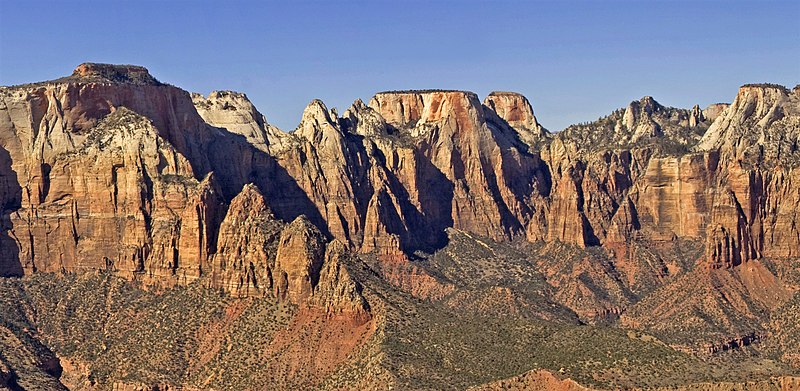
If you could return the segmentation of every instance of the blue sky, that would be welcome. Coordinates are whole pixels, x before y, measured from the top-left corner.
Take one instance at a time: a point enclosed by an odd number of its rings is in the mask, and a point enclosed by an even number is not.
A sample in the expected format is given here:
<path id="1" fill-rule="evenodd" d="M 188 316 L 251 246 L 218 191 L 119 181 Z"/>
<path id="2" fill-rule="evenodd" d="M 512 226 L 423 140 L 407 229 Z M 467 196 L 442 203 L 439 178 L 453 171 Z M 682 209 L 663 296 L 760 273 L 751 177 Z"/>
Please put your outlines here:
<path id="1" fill-rule="evenodd" d="M 225 88 L 245 92 L 270 122 L 288 131 L 298 124 L 302 110 L 311 99 L 319 98 L 342 112 L 357 98 L 367 99 L 380 90 L 427 88 L 466 89 L 484 96 L 492 90 L 520 91 L 530 99 L 542 125 L 557 131 L 572 123 L 593 120 L 644 95 L 651 95 L 663 104 L 681 107 L 731 101 L 741 83 L 770 82 L 793 86 L 800 81 L 800 1 L 711 1 L 689 2 L 667 1 L 450 1 L 290 2 L 281 3 L 238 1 L 14 1 L 0 0 L 0 84 L 7 85 L 50 79 L 69 74 L 77 64 L 87 61 L 145 65 L 157 79 L 203 94 Z"/>

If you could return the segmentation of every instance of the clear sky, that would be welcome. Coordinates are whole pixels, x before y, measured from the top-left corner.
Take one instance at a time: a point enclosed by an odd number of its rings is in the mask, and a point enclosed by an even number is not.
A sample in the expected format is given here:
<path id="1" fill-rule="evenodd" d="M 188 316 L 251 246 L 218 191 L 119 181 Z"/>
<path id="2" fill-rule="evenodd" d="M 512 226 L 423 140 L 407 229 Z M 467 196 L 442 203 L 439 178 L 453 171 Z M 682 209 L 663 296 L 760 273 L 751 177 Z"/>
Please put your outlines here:
<path id="1" fill-rule="evenodd" d="M 473 90 L 482 97 L 493 90 L 515 90 L 528 96 L 542 125 L 556 131 L 572 123 L 593 120 L 648 94 L 663 104 L 680 107 L 732 101 L 740 84 L 770 81 L 791 87 L 800 82 L 800 1 L 702 1 L 696 2 L 654 1 L 478 1 L 260 2 L 220 0 L 212 1 L 0 1 L 0 84 L 7 85 L 51 79 L 69 74 L 76 65 L 88 61 L 145 65 L 157 79 L 198 93 L 224 89 L 244 91 L 272 123 L 286 130 L 294 129 L 306 104 L 315 97 L 343 112 L 357 97 L 366 100 L 380 90 L 433 88 Z"/>

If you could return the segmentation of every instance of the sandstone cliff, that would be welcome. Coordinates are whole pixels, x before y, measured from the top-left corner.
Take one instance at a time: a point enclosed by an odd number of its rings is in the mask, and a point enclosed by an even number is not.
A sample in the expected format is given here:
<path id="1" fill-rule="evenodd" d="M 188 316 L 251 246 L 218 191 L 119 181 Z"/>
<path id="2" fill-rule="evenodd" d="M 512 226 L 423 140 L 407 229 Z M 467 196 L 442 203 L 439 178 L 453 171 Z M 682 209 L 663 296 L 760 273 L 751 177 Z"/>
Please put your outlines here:
<path id="1" fill-rule="evenodd" d="M 253 184 L 247 184 L 231 202 L 226 215 L 220 226 L 218 237 L 217 252 L 213 257 L 212 280 L 213 287 L 218 288 L 237 296 L 254 296 L 265 295 L 272 291 L 274 284 L 273 273 L 278 241 L 283 225 L 272 213 L 260 191 Z"/>
<path id="2" fill-rule="evenodd" d="M 271 125 L 244 94 L 222 90 L 203 97 L 160 82 L 142 67 L 83 63 L 70 76 L 47 82 L 0 88 L 0 276 L 94 272 L 114 274 L 148 287 L 205 286 L 242 300 L 257 300 L 299 309 L 265 354 L 278 357 L 271 368 L 295 374 L 307 358 L 318 373 L 329 375 L 334 367 L 298 348 L 297 337 L 311 329 L 338 364 L 347 361 L 371 335 L 388 338 L 377 325 L 402 327 L 404 319 L 391 311 L 442 314 L 468 308 L 467 314 L 484 320 L 506 317 L 538 322 L 617 324 L 654 333 L 676 349 L 697 354 L 715 354 L 759 342 L 774 331 L 767 318 L 785 313 L 799 285 L 794 261 L 800 256 L 800 230 L 796 221 L 800 199 L 800 90 L 771 85 L 744 85 L 732 103 L 682 109 L 663 106 L 650 96 L 637 100 L 603 118 L 551 134 L 538 123 L 528 99 L 518 93 L 492 92 L 483 102 L 472 92 L 436 90 L 380 92 L 366 104 L 359 99 L 341 115 L 317 99 L 308 104 L 295 131 L 284 132 Z M 346 350 L 325 339 L 342 329 L 350 332 Z M 11 370 L 0 366 L 3 382 L 14 381 Z M 415 307 L 421 299 L 437 308 Z M 785 363 L 797 361 L 778 349 Z"/>
<path id="3" fill-rule="evenodd" d="M 376 93 L 367 106 L 359 99 L 341 116 L 317 99 L 308 105 L 296 130 L 287 134 L 268 124 L 243 93 L 215 92 L 204 98 L 158 82 L 142 67 L 83 64 L 70 76 L 55 81 L 2 88 L 0 106 L 3 230 L 0 236 L 3 275 L 106 269 L 150 285 L 175 285 L 203 279 L 207 285 L 241 296 L 274 296 L 294 302 L 359 303 L 356 287 L 336 265 L 350 253 L 377 256 L 376 270 L 397 285 L 415 292 L 446 292 L 451 288 L 411 261 L 415 252 L 431 253 L 448 243 L 447 227 L 499 241 L 548 242 L 547 254 L 562 252 L 560 243 L 605 251 L 612 263 L 598 269 L 595 255 L 567 266 L 576 274 L 587 273 L 592 281 L 562 284 L 561 302 L 589 318 L 622 311 L 644 294 L 691 268 L 695 259 L 710 268 L 732 268 L 757 259 L 787 259 L 799 256 L 800 232 L 796 227 L 796 206 L 800 201 L 797 149 L 800 114 L 798 92 L 774 85 L 744 85 L 731 105 L 688 110 L 666 107 L 647 96 L 593 123 L 577 125 L 551 136 L 537 121 L 527 98 L 515 93 L 492 93 L 481 103 L 475 93 L 437 90 Z M 618 291 L 614 300 L 594 298 L 578 306 L 578 292 L 593 291 L 592 285 Z M 312 300 L 318 286 L 343 296 Z M 704 248 L 704 256 L 687 260 L 685 248 Z M 542 259 L 538 266 L 552 269 L 556 264 Z"/>
<path id="4" fill-rule="evenodd" d="M 247 142 L 266 152 L 280 148 L 283 133 L 278 129 L 268 124 L 264 115 L 260 113 L 244 94 L 232 91 L 213 91 L 206 97 L 195 93 L 191 94 L 193 104 L 205 122 L 213 126 L 221 128 L 238 135 L 244 136 Z"/>
<path id="5" fill-rule="evenodd" d="M 211 285 L 241 295 L 251 295 L 271 286 L 269 263 L 258 248 L 270 246 L 277 219 L 268 215 L 268 208 L 259 191 L 245 183 L 256 182 L 264 189 L 267 182 L 288 177 L 267 152 L 270 146 L 280 145 L 280 136 L 270 137 L 274 132 L 242 94 L 217 93 L 195 103 L 211 108 L 201 112 L 217 125 L 224 124 L 232 129 L 210 126 L 200 116 L 187 92 L 160 83 L 140 67 L 82 64 L 71 76 L 55 81 L 2 89 L 3 191 L 2 269 L 7 276 L 39 271 L 66 272 L 85 270 L 108 270 L 149 285 L 175 286 L 209 276 Z M 287 219 L 305 213 L 320 220 L 296 184 L 267 192 L 283 212 L 278 216 Z M 250 226 L 253 236 L 243 236 L 236 223 Z M 226 216 L 228 202 L 232 204 L 231 216 Z M 248 207 L 256 208 L 258 215 L 252 215 Z"/>
<path id="6" fill-rule="evenodd" d="M 417 250 L 433 251 L 445 242 L 444 228 L 451 227 L 498 240 L 524 238 L 624 250 L 638 237 L 666 243 L 676 238 L 705 242 L 709 266 L 730 266 L 759 257 L 793 257 L 800 239 L 794 227 L 794 199 L 798 197 L 793 159 L 798 125 L 797 93 L 773 85 L 744 86 L 730 107 L 684 110 L 664 107 L 648 96 L 594 123 L 573 126 L 551 138 L 537 122 L 527 98 L 515 93 L 491 93 L 482 105 L 473 93 L 437 90 L 378 93 L 366 106 L 359 100 L 340 117 L 318 100 L 309 104 L 296 131 L 287 134 L 268 124 L 243 93 L 214 92 L 206 98 L 160 83 L 140 67 L 83 64 L 69 77 L 50 82 L 3 88 L 2 112 L 5 221 L 2 252 L 12 261 L 3 262 L 4 273 L 109 268 L 154 282 L 166 276 L 172 285 L 212 274 L 223 280 L 211 284 L 233 288 L 271 279 L 267 270 L 242 278 L 251 282 L 231 282 L 230 270 L 222 271 L 224 252 L 217 255 L 219 235 L 228 205 L 247 183 L 253 183 L 277 220 L 290 221 L 303 214 L 329 239 L 337 239 L 356 252 L 381 254 L 386 259 L 400 259 Z M 745 147 L 755 140 L 770 148 Z M 755 156 L 759 166 L 748 163 Z"/>
<path id="7" fill-rule="evenodd" d="M 498 92 L 496 91 L 489 94 L 484 100 L 484 105 L 493 111 L 504 121 L 509 125 L 516 130 L 521 140 L 527 144 L 532 145 L 539 141 L 543 141 L 550 134 L 538 122 L 534 115 L 532 107 L 527 98 L 520 94 L 511 92 Z"/>

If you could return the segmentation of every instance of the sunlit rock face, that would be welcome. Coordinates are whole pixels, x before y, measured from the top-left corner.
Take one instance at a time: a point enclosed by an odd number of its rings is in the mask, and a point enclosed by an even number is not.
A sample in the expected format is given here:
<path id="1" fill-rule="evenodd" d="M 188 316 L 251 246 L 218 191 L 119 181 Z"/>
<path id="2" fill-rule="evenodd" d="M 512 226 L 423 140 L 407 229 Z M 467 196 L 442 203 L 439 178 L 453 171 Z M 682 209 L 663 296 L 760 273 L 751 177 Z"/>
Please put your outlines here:
<path id="1" fill-rule="evenodd" d="M 381 92 L 365 103 L 358 100 L 341 115 L 317 99 L 309 103 L 296 130 L 287 133 L 274 128 L 243 94 L 224 90 L 205 97 L 162 84 L 141 67 L 83 63 L 71 76 L 50 82 L 3 88 L 0 110 L 3 216 L 3 275 L 18 275 L 40 271 L 109 269 L 127 277 L 165 285 L 183 284 L 209 275 L 211 285 L 240 296 L 271 295 L 309 299 L 325 266 L 325 243 L 335 239 L 347 252 L 378 255 L 394 266 L 414 251 L 434 251 L 447 243 L 447 227 L 502 241 L 521 239 L 620 249 L 641 238 L 667 243 L 678 238 L 706 243 L 705 257 L 710 268 L 730 267 L 761 257 L 795 257 L 800 241 L 794 218 L 799 193 L 797 183 L 798 93 L 777 85 L 743 86 L 731 104 L 684 110 L 662 106 L 651 97 L 642 98 L 600 120 L 550 135 L 537 121 L 528 99 L 517 93 L 493 92 L 482 102 L 471 92 L 434 90 Z M 292 260 L 279 249 L 314 236 L 319 249 L 298 254 L 308 262 Z M 285 225 L 302 221 L 319 234 L 283 239 Z"/>
<path id="2" fill-rule="evenodd" d="M 67 78 L 0 89 L 0 277 L 29 276 L 2 280 L 8 313 L 29 323 L 3 323 L 0 332 L 10 346 L 22 346 L 41 337 L 94 343 L 102 355 L 148 340 L 167 363 L 180 362 L 191 385 L 253 380 L 248 371 L 225 372 L 228 362 L 257 364 L 261 385 L 293 378 L 300 390 L 347 379 L 354 389 L 371 389 L 397 380 L 430 364 L 406 366 L 431 352 L 405 349 L 433 346 L 426 338 L 446 336 L 450 357 L 491 351 L 478 343 L 519 342 L 538 332 L 536 342 L 559 344 L 581 333 L 638 352 L 643 347 L 674 355 L 715 355 L 747 345 L 796 368 L 796 261 L 800 254 L 797 214 L 800 203 L 800 90 L 771 85 L 744 85 L 731 103 L 684 109 L 663 106 L 650 96 L 638 99 L 602 118 L 550 134 L 537 120 L 529 100 L 516 92 L 493 92 L 482 101 L 473 92 L 448 90 L 388 91 L 354 103 L 341 114 L 318 99 L 308 103 L 295 130 L 285 132 L 271 125 L 242 92 L 218 91 L 203 97 L 160 82 L 141 66 L 82 64 Z M 120 360 L 119 368 L 72 353 L 59 362 L 52 351 L 14 349 L 14 359 L 0 358 L 0 384 L 13 384 L 12 364 L 29 362 L 54 383 L 95 386 L 93 366 L 119 370 L 109 378 L 127 379 L 143 358 Z M 543 383 L 578 390 L 578 384 L 538 369 L 487 387 Z M 170 388 L 184 380 L 162 384 L 160 379 L 148 384 L 113 382 L 118 389 Z M 507 371 L 507 350 L 482 363 Z M 149 330 L 181 333 L 181 354 L 176 355 L 172 340 Z M 431 379 L 470 372 L 437 367 Z M 504 330 L 499 341 L 487 339 L 486 324 Z M 461 378 L 464 388 L 489 378 Z M 86 326 L 98 323 L 105 332 L 93 334 Z M 98 343 L 82 331 L 116 343 Z M 154 319 L 171 327 L 146 327 Z M 178 300 L 165 312 L 162 300 Z M 543 345 L 519 350 L 525 355 Z M 707 364 L 699 359 L 684 368 Z"/>

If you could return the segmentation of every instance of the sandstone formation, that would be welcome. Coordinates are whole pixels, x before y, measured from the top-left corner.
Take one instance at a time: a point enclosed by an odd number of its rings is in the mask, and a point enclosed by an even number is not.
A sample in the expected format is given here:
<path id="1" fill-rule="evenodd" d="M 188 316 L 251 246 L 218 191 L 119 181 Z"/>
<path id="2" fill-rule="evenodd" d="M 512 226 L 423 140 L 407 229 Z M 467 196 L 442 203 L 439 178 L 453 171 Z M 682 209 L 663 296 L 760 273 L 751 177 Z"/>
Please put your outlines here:
<path id="1" fill-rule="evenodd" d="M 282 171 L 267 154 L 270 130 L 242 94 L 218 93 L 199 103 L 219 108 L 204 113 L 210 118 L 231 127 L 231 131 L 209 125 L 199 116 L 187 92 L 159 83 L 141 67 L 82 64 L 71 77 L 30 86 L 2 88 L 3 176 L 4 233 L 0 239 L 4 256 L 2 266 L 5 276 L 42 271 L 111 270 L 128 278 L 154 285 L 186 284 L 205 276 L 212 277 L 211 285 L 245 296 L 271 289 L 269 260 L 263 258 L 263 248 L 271 245 L 278 220 L 268 215 L 266 202 L 254 186 L 242 187 L 248 181 L 280 180 Z M 268 194 L 279 193 L 272 199 L 297 199 L 299 190 L 288 186 Z M 281 208 L 283 219 L 304 212 L 296 200 Z M 254 236 L 244 236 L 237 224 L 249 225 Z M 226 216 L 227 203 L 232 203 L 231 216 Z M 259 216 L 250 214 L 249 206 L 260 212 Z M 256 174 L 253 166 L 264 169 Z M 232 197 L 241 192 L 240 200 Z"/>
<path id="2" fill-rule="evenodd" d="M 317 285 L 324 255 L 324 240 L 321 233 L 305 217 L 299 217 L 285 228 L 279 240 L 275 264 L 275 295 L 283 299 L 295 300 L 301 302 L 311 296 L 313 290 Z"/>
<path id="3" fill-rule="evenodd" d="M 538 123 L 528 99 L 517 93 L 493 92 L 481 102 L 475 93 L 449 90 L 392 91 L 378 93 L 366 104 L 359 99 L 341 115 L 317 99 L 308 104 L 296 129 L 286 133 L 269 124 L 244 94 L 223 90 L 203 97 L 160 82 L 141 67 L 86 63 L 62 79 L 0 89 L 0 276 L 103 271 L 156 289 L 196 283 L 242 299 L 264 300 L 305 309 L 308 323 L 329 317 L 370 334 L 376 303 L 365 299 L 384 283 L 414 298 L 446 303 L 451 309 L 468 304 L 483 315 L 504 312 L 551 321 L 620 324 L 659 333 L 677 349 L 711 354 L 752 342 L 768 334 L 766 316 L 787 303 L 799 286 L 792 265 L 800 255 L 798 208 L 800 204 L 800 90 L 773 85 L 743 85 L 732 103 L 682 109 L 664 106 L 646 96 L 602 118 L 551 134 Z M 463 261 L 501 258 L 489 242 L 511 244 L 531 258 L 523 265 L 505 260 L 478 268 Z M 498 265 L 531 270 L 502 278 L 487 278 Z M 695 345 L 681 339 L 698 331 L 705 332 Z M 492 250 L 461 255 L 463 245 Z M 0 366 L 0 375 L 7 384 L 11 376 Z M 682 305 L 672 305 L 670 297 L 681 297 Z M 333 370 L 318 362 L 319 371 Z"/>
<path id="4" fill-rule="evenodd" d="M 272 291 L 274 283 L 273 274 L 278 242 L 283 224 L 273 215 L 260 191 L 253 184 L 247 184 L 231 202 L 226 215 L 220 226 L 216 253 L 213 259 L 212 269 L 214 286 L 237 296 L 252 296 L 265 295 Z"/>
<path id="5" fill-rule="evenodd" d="M 192 100 L 197 112 L 208 124 L 225 129 L 230 132 L 239 135 L 244 136 L 247 142 L 266 152 L 279 147 L 282 131 L 268 124 L 265 117 L 257 110 L 244 94 L 232 91 L 213 91 L 207 98 L 195 93 L 191 94 Z"/>
<path id="6" fill-rule="evenodd" d="M 122 167 L 104 170 L 105 184 L 121 180 L 146 189 L 135 210 L 144 210 L 141 221 L 159 215 L 157 198 L 178 184 L 200 180 L 213 170 L 207 193 L 220 186 L 213 204 L 228 203 L 246 182 L 255 182 L 278 217 L 288 221 L 303 213 L 326 234 L 367 252 L 393 246 L 405 251 L 436 246 L 443 228 L 450 226 L 504 241 L 523 234 L 531 240 L 559 240 L 584 246 L 602 243 L 619 205 L 630 200 L 640 222 L 660 240 L 676 237 L 709 238 L 709 258 L 753 258 L 764 245 L 750 242 L 750 237 L 775 237 L 748 232 L 738 223 L 719 226 L 713 219 L 740 219 L 724 207 L 754 193 L 753 186 L 773 187 L 783 198 L 792 196 L 794 171 L 781 163 L 792 157 L 797 118 L 797 95 L 780 86 L 745 86 L 699 141 L 707 116 L 697 108 L 688 112 L 664 107 L 648 96 L 607 118 L 608 130 L 586 140 L 583 127 L 569 128 L 539 152 L 522 145 L 545 136 L 526 98 L 514 93 L 491 93 L 482 106 L 474 94 L 455 91 L 422 91 L 378 93 L 367 107 L 359 101 L 340 119 L 320 101 L 310 103 L 296 132 L 285 135 L 269 125 L 242 93 L 216 92 L 204 98 L 161 84 L 140 67 L 83 64 L 71 77 L 31 86 L 5 88 L 3 93 L 6 163 L 10 166 L 3 195 L 15 216 L 40 214 L 70 202 L 84 221 L 99 210 L 82 213 L 75 189 L 61 189 L 59 182 L 81 174 L 62 171 L 82 166 L 73 159 L 107 160 L 108 148 L 91 150 L 92 142 L 116 142 L 145 159 L 161 154 L 166 163 L 138 168 L 140 179 L 126 174 L 137 156 L 110 165 Z M 19 241 L 22 270 L 34 270 L 37 252 L 53 264 L 39 267 L 40 271 L 91 267 L 105 257 L 131 272 L 148 257 L 164 257 L 155 263 L 178 268 L 181 252 L 198 264 L 195 276 L 216 248 L 215 237 L 225 213 L 219 206 L 202 205 L 202 216 L 189 216 L 207 231 L 199 248 L 173 250 L 142 242 L 112 255 L 68 244 L 66 238 L 99 240 L 73 223 L 75 232 L 59 234 L 59 239 L 47 239 L 34 227 L 9 230 L 20 240 L 4 240 L 10 253 Z M 770 175 L 744 173 L 730 160 L 743 154 L 735 134 L 752 139 L 748 124 L 762 130 L 761 139 L 785 128 L 791 130 L 775 151 L 762 151 L 764 162 L 780 163 L 784 170 Z M 133 120 L 114 118 L 119 107 L 130 111 L 144 130 L 164 152 L 149 151 L 122 136 L 96 141 L 101 133 L 114 134 L 112 127 Z M 654 157 L 646 142 L 659 140 L 688 148 L 697 143 L 704 157 Z M 575 159 L 589 139 L 596 148 L 607 142 L 643 144 L 637 151 L 611 150 Z M 114 213 L 126 215 L 129 189 L 112 186 L 111 204 L 118 204 Z M 682 203 L 665 208 L 671 194 L 692 194 L 695 210 L 684 214 Z M 212 148 L 226 151 L 242 165 L 223 164 L 202 151 Z M 744 225 L 754 224 L 756 204 L 742 210 Z M 790 236 L 780 256 L 792 256 L 792 228 L 776 234 Z M 149 193 L 162 177 L 172 181 L 165 189 Z M 781 211 L 771 200 L 752 199 L 752 203 L 770 204 L 778 215 Z M 93 256 L 95 264 L 72 264 Z M 739 186 L 734 178 L 753 177 Z M 58 223 L 56 232 L 73 229 Z M 54 241 L 38 251 L 31 247 Z M 422 184 L 432 192 L 418 194 Z M 776 225 L 792 227 L 778 218 Z"/>
<path id="7" fill-rule="evenodd" d="M 128 276 L 165 284 L 185 283 L 206 275 L 218 276 L 212 285 L 237 290 L 260 282 L 273 286 L 265 266 L 236 277 L 220 270 L 229 264 L 216 241 L 231 240 L 232 233 L 219 237 L 227 206 L 248 182 L 263 195 L 262 210 L 271 210 L 279 220 L 290 221 L 303 214 L 329 239 L 338 239 L 351 250 L 396 258 L 420 249 L 433 250 L 445 241 L 444 228 L 450 227 L 504 241 L 519 237 L 589 246 L 620 247 L 639 235 L 661 242 L 677 237 L 706 242 L 709 266 L 730 266 L 762 256 L 793 257 L 800 242 L 794 224 L 794 199 L 798 197 L 793 159 L 798 117 L 796 93 L 775 85 L 747 85 L 723 112 L 666 108 L 647 96 L 595 124 L 567 128 L 552 140 L 535 119 L 529 101 L 517 93 L 491 93 L 482 105 L 473 93 L 435 90 L 378 93 L 366 106 L 359 100 L 340 118 L 320 101 L 310 102 L 296 131 L 286 135 L 270 125 L 242 93 L 214 92 L 207 99 L 158 82 L 141 67 L 83 64 L 69 77 L 50 82 L 3 89 L 2 118 L 6 230 L 2 237 L 5 274 L 108 267 Z M 761 164 L 781 167 L 768 172 L 738 163 L 754 153 L 748 142 L 757 138 L 771 147 L 758 152 Z"/>
<path id="8" fill-rule="evenodd" d="M 712 122 L 730 105 L 727 103 L 716 103 L 710 105 L 703 109 L 702 114 L 705 119 Z"/>
<path id="9" fill-rule="evenodd" d="M 496 91 L 489 94 L 484 100 L 483 104 L 494 112 L 504 121 L 518 132 L 520 138 L 527 144 L 532 145 L 538 141 L 542 141 L 550 134 L 537 121 L 535 117 L 530 103 L 527 98 L 520 94 L 512 92 L 498 92 Z"/>

